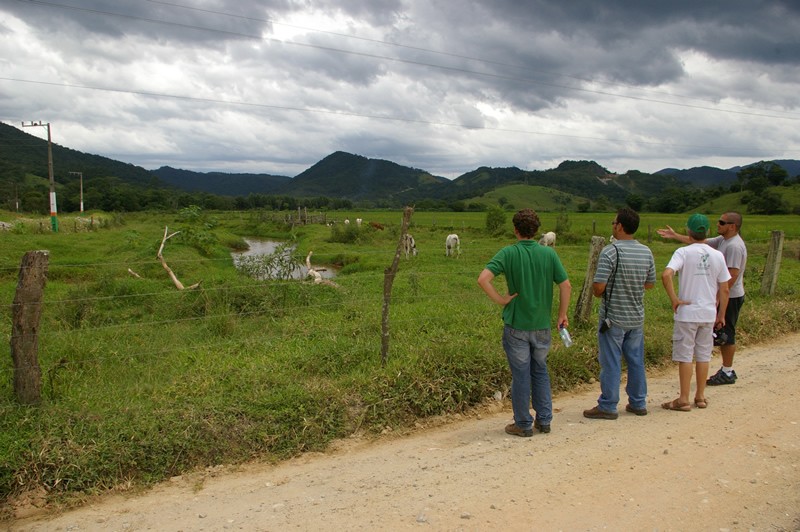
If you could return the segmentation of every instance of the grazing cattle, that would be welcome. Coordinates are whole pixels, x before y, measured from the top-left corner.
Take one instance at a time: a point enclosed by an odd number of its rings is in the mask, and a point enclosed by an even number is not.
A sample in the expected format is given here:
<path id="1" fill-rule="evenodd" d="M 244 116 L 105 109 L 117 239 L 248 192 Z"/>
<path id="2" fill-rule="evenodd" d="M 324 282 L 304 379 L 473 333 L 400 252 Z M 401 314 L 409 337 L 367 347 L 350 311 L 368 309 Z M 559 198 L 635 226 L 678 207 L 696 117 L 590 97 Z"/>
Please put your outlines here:
<path id="1" fill-rule="evenodd" d="M 415 257 L 417 254 L 417 250 L 414 238 L 411 234 L 404 234 L 402 240 L 403 250 L 407 259 L 410 255 Z"/>
<path id="2" fill-rule="evenodd" d="M 384 230 L 384 226 L 381 224 L 377 222 L 372 221 L 368 223 L 371 227 L 377 230 Z"/>
<path id="3" fill-rule="evenodd" d="M 551 231 L 546 233 L 542 235 L 539 241 L 539 244 L 545 246 L 555 247 L 556 237 L 556 233 Z"/>
<path id="4" fill-rule="evenodd" d="M 349 219 L 345 219 L 344 222 L 345 225 L 349 225 L 350 224 L 350 220 Z"/>
<path id="5" fill-rule="evenodd" d="M 362 218 L 357 218 L 356 220 L 356 224 L 360 229 L 362 222 Z"/>
<path id="6" fill-rule="evenodd" d="M 458 234 L 449 234 L 446 238 L 446 256 L 460 256 L 460 240 Z"/>

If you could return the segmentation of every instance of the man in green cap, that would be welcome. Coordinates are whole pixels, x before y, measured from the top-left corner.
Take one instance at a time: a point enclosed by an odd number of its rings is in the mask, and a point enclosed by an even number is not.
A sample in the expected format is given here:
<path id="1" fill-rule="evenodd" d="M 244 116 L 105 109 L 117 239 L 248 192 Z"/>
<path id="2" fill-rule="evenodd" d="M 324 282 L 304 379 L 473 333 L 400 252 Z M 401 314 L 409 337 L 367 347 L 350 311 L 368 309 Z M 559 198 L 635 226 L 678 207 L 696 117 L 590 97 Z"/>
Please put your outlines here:
<path id="1" fill-rule="evenodd" d="M 677 249 L 674 253 L 662 275 L 662 281 L 672 304 L 674 321 L 672 360 L 679 364 L 680 393 L 678 398 L 662 404 L 664 409 L 686 412 L 691 410 L 689 399 L 694 359 L 697 382 L 694 403 L 697 408 L 706 408 L 708 404 L 705 394 L 706 382 L 713 345 L 713 328 L 724 326 L 729 293 L 728 283 L 730 277 L 723 254 L 704 243 L 710 226 L 708 218 L 701 214 L 693 214 L 688 218 L 687 229 L 689 245 Z M 676 295 L 673 279 L 678 273 L 679 289 Z"/>
<path id="2" fill-rule="evenodd" d="M 736 347 L 736 327 L 741 309 L 745 299 L 745 291 L 743 282 L 747 259 L 747 250 L 746 245 L 740 234 L 742 223 L 742 217 L 740 213 L 733 211 L 729 211 L 722 214 L 717 223 L 717 236 L 709 238 L 704 242 L 723 253 L 731 278 L 729 282 L 729 301 L 726 311 L 724 328 L 717 332 L 716 345 L 720 346 L 722 366 L 715 374 L 708 379 L 707 384 L 712 386 L 734 384 L 738 378 L 733 368 L 733 364 Z M 689 243 L 688 236 L 677 234 L 669 225 L 657 231 L 660 236 L 680 241 L 684 243 Z"/>

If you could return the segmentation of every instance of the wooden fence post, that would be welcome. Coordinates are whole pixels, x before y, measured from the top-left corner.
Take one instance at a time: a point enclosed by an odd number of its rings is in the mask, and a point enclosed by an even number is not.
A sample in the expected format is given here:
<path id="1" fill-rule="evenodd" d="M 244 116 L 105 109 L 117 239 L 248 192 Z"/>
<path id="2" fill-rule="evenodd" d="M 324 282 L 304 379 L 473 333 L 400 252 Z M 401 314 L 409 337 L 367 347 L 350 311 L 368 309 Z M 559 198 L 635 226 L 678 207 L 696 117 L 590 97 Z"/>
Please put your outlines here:
<path id="1" fill-rule="evenodd" d="M 591 316 L 593 295 L 592 288 L 593 280 L 597 267 L 599 259 L 599 255 L 605 244 L 605 238 L 600 236 L 593 236 L 591 240 L 589 260 L 585 278 L 575 307 L 574 320 L 580 323 L 584 323 L 588 322 Z"/>
<path id="2" fill-rule="evenodd" d="M 778 275 L 782 256 L 784 237 L 784 231 L 772 231 L 771 236 L 771 240 L 764 271 L 762 281 L 760 293 L 763 295 L 773 295 L 777 286 Z"/>
<path id="3" fill-rule="evenodd" d="M 16 397 L 20 403 L 31 405 L 41 403 L 41 370 L 38 360 L 38 333 L 48 266 L 49 251 L 30 251 L 23 256 L 20 267 L 18 284 L 12 307 L 12 331 L 10 343 L 14 369 L 13 384 Z"/>
<path id="4" fill-rule="evenodd" d="M 407 206 L 404 210 L 401 226 L 400 237 L 398 241 L 395 255 L 391 266 L 384 271 L 384 295 L 382 313 L 381 362 L 385 367 L 388 356 L 390 332 L 389 331 L 389 310 L 391 298 L 392 285 L 397 272 L 401 253 L 403 249 L 404 239 L 408 229 L 413 211 L 413 207 Z"/>

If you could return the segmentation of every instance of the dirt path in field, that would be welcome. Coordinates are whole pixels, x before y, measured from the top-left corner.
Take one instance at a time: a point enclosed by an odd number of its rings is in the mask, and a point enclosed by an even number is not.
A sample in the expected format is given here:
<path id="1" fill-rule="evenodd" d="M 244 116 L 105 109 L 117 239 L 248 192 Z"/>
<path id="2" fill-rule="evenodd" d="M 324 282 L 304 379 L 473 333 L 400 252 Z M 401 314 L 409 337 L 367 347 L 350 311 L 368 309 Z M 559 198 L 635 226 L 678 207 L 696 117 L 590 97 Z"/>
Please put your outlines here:
<path id="1" fill-rule="evenodd" d="M 174 479 L 138 496 L 113 495 L 61 515 L 41 515 L 4 524 L 11 531 L 123 531 L 442 530 L 800 530 L 800 407 L 800 335 L 793 334 L 763 345 L 740 349 L 735 362 L 739 380 L 735 385 L 708 388 L 709 408 L 683 413 L 663 410 L 659 405 L 677 394 L 677 369 L 649 376 L 648 417 L 622 413 L 617 421 L 584 419 L 581 410 L 595 405 L 599 384 L 554 399 L 553 433 L 529 438 L 508 437 L 502 430 L 511 417 L 508 405 L 489 406 L 473 416 L 446 420 L 438 426 L 375 441 L 345 440 L 328 453 L 304 456 L 276 466 L 250 465 L 234 469 L 221 468 Z"/>

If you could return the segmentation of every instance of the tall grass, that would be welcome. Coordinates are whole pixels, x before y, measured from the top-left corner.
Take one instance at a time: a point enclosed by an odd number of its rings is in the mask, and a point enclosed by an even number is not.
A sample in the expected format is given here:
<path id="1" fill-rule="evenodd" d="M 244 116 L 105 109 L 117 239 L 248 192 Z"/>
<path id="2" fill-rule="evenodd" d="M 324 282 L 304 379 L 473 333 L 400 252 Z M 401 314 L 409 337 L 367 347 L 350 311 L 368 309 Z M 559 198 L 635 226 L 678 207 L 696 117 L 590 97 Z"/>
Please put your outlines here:
<path id="1" fill-rule="evenodd" d="M 223 463 L 282 459 L 309 450 L 322 450 L 331 440 L 359 431 L 370 433 L 409 427 L 421 417 L 465 411 L 508 387 L 510 379 L 500 343 L 500 310 L 476 287 L 477 274 L 500 247 L 514 241 L 509 229 L 498 238 L 485 234 L 483 213 L 415 213 L 412 228 L 420 255 L 402 262 L 392 293 L 389 360 L 381 366 L 380 349 L 383 272 L 394 259 L 401 216 L 399 212 L 347 213 L 386 224 L 384 231 L 363 227 L 352 238 L 325 226 L 287 227 L 272 225 L 256 214 L 215 214 L 213 224 L 192 225 L 191 238 L 168 240 L 163 257 L 185 285 L 201 282 L 198 290 L 177 291 L 155 257 L 166 225 L 170 231 L 188 229 L 186 219 L 165 214 L 128 215 L 93 231 L 58 234 L 20 231 L 0 234 L 0 295 L 5 339 L 10 335 L 10 312 L 21 254 L 30 249 L 50 249 L 50 264 L 41 329 L 39 359 L 43 372 L 43 402 L 37 407 L 23 407 L 13 399 L 11 357 L 0 360 L 0 493 L 5 499 L 34 488 L 44 488 L 51 499 L 63 501 L 106 490 L 143 486 L 192 469 Z M 800 327 L 798 243 L 800 226 L 796 217 L 745 217 L 750 256 L 745 282 L 748 293 L 738 336 L 745 345 Z M 245 237 L 277 237 L 296 242 L 298 259 L 313 251 L 313 264 L 341 267 L 334 287 L 293 281 L 256 281 L 236 272 L 229 251 Z M 570 325 L 575 344 L 569 350 L 556 341 L 549 357 L 554 387 L 562 391 L 597 376 L 595 323 Z M 569 215 L 569 234 L 560 234 L 556 248 L 572 280 L 574 303 L 586 273 L 590 235 L 609 232 L 613 214 Z M 672 314 L 664 290 L 658 287 L 646 294 L 646 359 L 651 366 L 669 360 Z M 775 297 L 758 294 L 771 229 L 784 229 L 789 237 Z M 640 239 L 664 224 L 681 227 L 685 216 L 645 216 Z M 650 243 L 660 270 L 678 244 L 654 237 Z M 459 259 L 445 258 L 444 239 L 449 232 L 460 233 L 462 253 Z M 557 214 L 543 215 L 544 230 L 556 227 Z"/>

